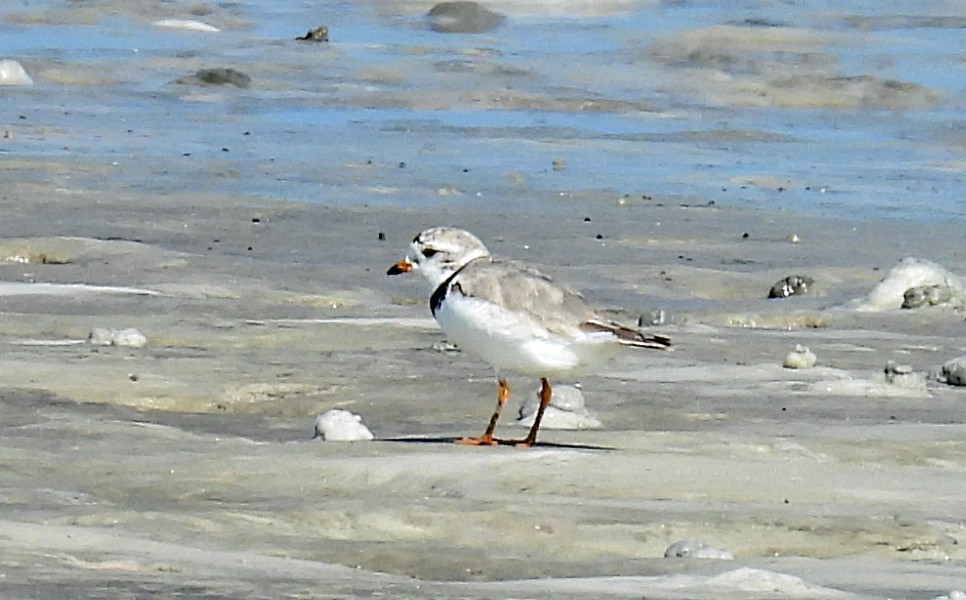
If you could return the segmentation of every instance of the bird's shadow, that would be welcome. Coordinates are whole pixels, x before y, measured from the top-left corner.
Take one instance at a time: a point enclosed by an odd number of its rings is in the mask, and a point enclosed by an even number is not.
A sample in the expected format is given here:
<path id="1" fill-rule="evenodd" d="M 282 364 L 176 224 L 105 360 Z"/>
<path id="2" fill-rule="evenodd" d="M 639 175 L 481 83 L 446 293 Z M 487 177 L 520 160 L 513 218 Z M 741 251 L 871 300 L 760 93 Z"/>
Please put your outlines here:
<path id="1" fill-rule="evenodd" d="M 415 444 L 425 444 L 429 445 L 444 444 L 455 446 L 460 446 L 456 442 L 463 438 L 457 437 L 434 437 L 408 436 L 407 437 L 379 438 L 375 441 L 396 443 Z M 548 442 L 537 441 L 531 448 L 557 449 L 578 450 L 603 451 L 614 451 L 618 450 L 617 448 L 597 445 L 568 443 Z M 514 448 L 513 444 L 499 444 L 494 446 L 487 446 L 494 448 L 498 447 L 509 448 Z M 529 448 L 520 446 L 519 450 L 525 450 Z"/>

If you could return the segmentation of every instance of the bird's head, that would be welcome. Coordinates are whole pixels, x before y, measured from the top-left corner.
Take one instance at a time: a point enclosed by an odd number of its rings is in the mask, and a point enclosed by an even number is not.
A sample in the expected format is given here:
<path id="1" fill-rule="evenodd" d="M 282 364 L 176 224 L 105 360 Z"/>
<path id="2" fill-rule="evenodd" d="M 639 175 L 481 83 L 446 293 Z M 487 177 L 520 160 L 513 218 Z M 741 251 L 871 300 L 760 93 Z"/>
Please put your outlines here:
<path id="1" fill-rule="evenodd" d="M 433 290 L 451 275 L 472 260 L 489 255 L 489 251 L 479 238 L 464 230 L 450 227 L 434 227 L 417 234 L 411 244 L 411 254 L 389 268 L 386 275 L 394 275 L 414 271 L 423 275 Z"/>

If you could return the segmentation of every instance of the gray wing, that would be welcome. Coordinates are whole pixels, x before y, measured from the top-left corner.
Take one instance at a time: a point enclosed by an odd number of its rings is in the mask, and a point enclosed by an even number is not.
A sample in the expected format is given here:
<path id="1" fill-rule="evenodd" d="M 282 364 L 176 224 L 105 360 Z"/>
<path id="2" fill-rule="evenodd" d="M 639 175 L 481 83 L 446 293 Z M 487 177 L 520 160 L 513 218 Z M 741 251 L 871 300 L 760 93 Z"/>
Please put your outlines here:
<path id="1" fill-rule="evenodd" d="M 590 321 L 596 321 L 601 318 L 591 305 L 577 292 L 567 287 L 554 283 L 550 277 L 531 267 L 515 261 L 489 257 L 483 257 L 468 264 L 451 282 L 451 289 L 464 295 L 495 303 L 513 311 L 523 311 L 531 320 L 553 333 L 570 334 L 580 329 L 582 325 Z"/>

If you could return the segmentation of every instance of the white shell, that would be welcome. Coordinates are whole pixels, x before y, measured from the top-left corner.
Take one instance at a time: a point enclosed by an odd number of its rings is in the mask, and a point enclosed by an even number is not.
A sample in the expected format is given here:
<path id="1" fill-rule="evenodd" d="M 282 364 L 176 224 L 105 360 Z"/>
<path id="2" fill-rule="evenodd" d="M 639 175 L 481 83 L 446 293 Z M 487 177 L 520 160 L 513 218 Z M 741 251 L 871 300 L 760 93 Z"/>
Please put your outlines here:
<path id="1" fill-rule="evenodd" d="M 808 347 L 797 345 L 795 349 L 786 355 L 783 364 L 784 368 L 795 369 L 807 369 L 815 366 L 817 359 L 816 355 L 810 351 Z"/>
<path id="2" fill-rule="evenodd" d="M 29 86 L 34 84 L 33 80 L 27 73 L 20 63 L 14 60 L 7 59 L 5 60 L 0 60 L 0 85 L 5 85 L 16 86 L 14 85 Z"/>
<path id="3" fill-rule="evenodd" d="M 368 441 L 374 438 L 373 434 L 361 421 L 361 416 L 342 409 L 332 409 L 318 416 L 315 423 L 315 436 L 325 441 Z"/>

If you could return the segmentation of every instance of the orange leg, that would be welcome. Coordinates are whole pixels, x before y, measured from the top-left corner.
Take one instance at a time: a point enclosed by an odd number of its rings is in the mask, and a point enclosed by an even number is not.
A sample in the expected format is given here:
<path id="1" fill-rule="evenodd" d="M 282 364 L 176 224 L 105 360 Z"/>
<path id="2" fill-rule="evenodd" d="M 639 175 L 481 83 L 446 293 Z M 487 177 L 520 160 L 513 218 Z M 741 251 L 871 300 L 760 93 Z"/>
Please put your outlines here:
<path id="1" fill-rule="evenodd" d="M 506 379 L 498 379 L 497 405 L 491 417 L 486 430 L 483 435 L 477 438 L 463 438 L 455 441 L 457 444 L 468 445 L 495 445 L 503 442 L 493 437 L 495 427 L 504 407 L 508 400 L 510 391 Z"/>
<path id="2" fill-rule="evenodd" d="M 519 440 L 499 440 L 500 444 L 514 445 L 518 447 L 529 447 L 535 444 L 537 435 L 545 410 L 549 406 L 552 395 L 552 390 L 547 378 L 541 378 L 540 404 L 532 426 L 526 438 Z"/>

